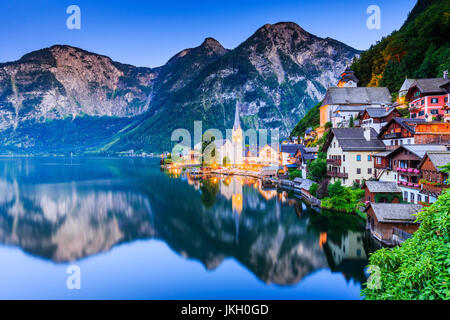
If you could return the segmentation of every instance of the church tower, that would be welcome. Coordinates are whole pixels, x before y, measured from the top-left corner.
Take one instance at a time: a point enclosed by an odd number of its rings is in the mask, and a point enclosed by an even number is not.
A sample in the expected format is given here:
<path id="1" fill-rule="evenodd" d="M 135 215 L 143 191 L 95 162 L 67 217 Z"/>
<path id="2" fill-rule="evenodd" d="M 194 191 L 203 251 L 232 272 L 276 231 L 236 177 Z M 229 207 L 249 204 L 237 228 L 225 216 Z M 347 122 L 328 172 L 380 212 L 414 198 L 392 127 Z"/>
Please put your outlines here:
<path id="1" fill-rule="evenodd" d="M 233 128 L 232 131 L 233 156 L 233 157 L 232 161 L 234 165 L 242 164 L 243 162 L 243 135 L 240 123 L 239 108 L 239 103 L 236 103 L 235 115 Z"/>

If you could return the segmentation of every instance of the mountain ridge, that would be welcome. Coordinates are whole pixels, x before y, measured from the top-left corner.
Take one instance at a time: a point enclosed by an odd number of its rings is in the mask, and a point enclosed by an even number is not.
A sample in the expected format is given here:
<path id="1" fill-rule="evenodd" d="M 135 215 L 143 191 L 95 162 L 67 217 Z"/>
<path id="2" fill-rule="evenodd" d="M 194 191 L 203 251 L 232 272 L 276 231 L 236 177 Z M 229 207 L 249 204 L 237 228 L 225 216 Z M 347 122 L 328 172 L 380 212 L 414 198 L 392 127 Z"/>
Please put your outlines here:
<path id="1" fill-rule="evenodd" d="M 176 54 L 164 65 L 156 68 L 138 67 L 114 61 L 108 57 L 67 45 L 56 45 L 26 54 L 18 61 L 0 64 L 0 129 L 3 137 L 0 141 L 0 152 L 6 143 L 11 151 L 16 143 L 17 150 L 34 152 L 32 144 L 24 149 L 23 144 L 8 140 L 8 132 L 13 132 L 19 127 L 33 125 L 40 129 L 46 121 L 60 121 L 69 118 L 84 117 L 98 117 L 131 118 L 134 125 L 125 127 L 95 149 L 113 153 L 132 150 L 149 152 L 171 150 L 170 133 L 177 128 L 191 129 L 194 119 L 203 121 L 205 129 L 213 127 L 222 130 L 231 125 L 236 103 L 242 103 L 241 117 L 244 128 L 280 128 L 283 135 L 287 135 L 299 118 L 323 96 L 327 86 L 335 84 L 338 76 L 360 52 L 334 39 L 316 37 L 293 22 L 281 22 L 274 24 L 266 24 L 233 50 L 225 49 L 216 39 L 208 37 L 197 47 L 185 49 Z"/>

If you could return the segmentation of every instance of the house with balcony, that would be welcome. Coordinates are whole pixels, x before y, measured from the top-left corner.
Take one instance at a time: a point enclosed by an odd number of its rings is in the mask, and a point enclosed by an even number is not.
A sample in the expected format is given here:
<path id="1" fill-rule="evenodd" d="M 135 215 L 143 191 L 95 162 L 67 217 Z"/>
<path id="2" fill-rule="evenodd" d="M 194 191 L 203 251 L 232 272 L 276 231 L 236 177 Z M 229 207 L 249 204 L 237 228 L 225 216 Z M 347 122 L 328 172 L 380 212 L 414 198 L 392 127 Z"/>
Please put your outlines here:
<path id="1" fill-rule="evenodd" d="M 375 130 L 371 128 L 364 129 L 362 128 L 332 128 L 324 144 L 323 149 L 327 154 L 327 175 L 333 184 L 336 180 L 341 180 L 342 184 L 346 186 L 352 186 L 354 182 L 361 183 L 374 177 L 374 166 L 373 155 L 386 149 L 382 141 L 377 138 L 377 134 Z"/>
<path id="2" fill-rule="evenodd" d="M 421 173 L 422 173 L 420 181 L 422 188 L 423 189 L 419 192 L 424 195 L 425 203 L 434 203 L 442 192 L 449 189 L 450 185 L 447 181 L 449 177 L 448 173 L 444 172 L 441 167 L 445 165 L 450 163 L 450 151 L 447 145 L 447 151 L 441 152 L 427 152 L 418 167 Z"/>
<path id="3" fill-rule="evenodd" d="M 389 156 L 392 167 L 392 172 L 391 179 L 397 183 L 403 194 L 403 200 L 412 203 L 430 202 L 429 197 L 421 193 L 422 187 L 420 184 L 420 180 L 422 176 L 422 172 L 419 168 L 419 165 L 427 152 L 445 152 L 447 149 L 445 145 L 404 145 L 391 152 Z"/>
<path id="4" fill-rule="evenodd" d="M 419 224 L 416 220 L 416 214 L 421 211 L 422 206 L 417 204 L 384 203 L 370 203 L 365 210 L 367 217 L 366 227 L 370 232 L 373 237 L 385 245 L 391 246 L 402 243 L 402 242 L 411 237 L 412 234 L 418 230 Z"/>
<path id="5" fill-rule="evenodd" d="M 411 85 L 406 95 L 406 100 L 409 101 L 410 119 L 424 119 L 428 121 L 439 120 L 444 114 L 442 107 L 448 102 L 448 92 L 442 87 L 450 81 L 445 74 L 443 78 L 416 79 Z"/>
<path id="6" fill-rule="evenodd" d="M 390 120 L 381 130 L 378 137 L 382 140 L 388 150 L 393 150 L 403 145 L 426 144 L 445 144 L 450 142 L 450 123 L 440 122 L 436 121 L 428 122 L 423 119 L 408 119 L 397 117 Z"/>
<path id="7" fill-rule="evenodd" d="M 394 107 L 386 107 L 385 109 L 379 108 L 365 108 L 358 116 L 359 123 L 361 127 L 365 128 L 367 127 L 375 129 L 378 134 L 384 126 L 392 119 L 396 117 L 401 117 L 400 112 Z"/>

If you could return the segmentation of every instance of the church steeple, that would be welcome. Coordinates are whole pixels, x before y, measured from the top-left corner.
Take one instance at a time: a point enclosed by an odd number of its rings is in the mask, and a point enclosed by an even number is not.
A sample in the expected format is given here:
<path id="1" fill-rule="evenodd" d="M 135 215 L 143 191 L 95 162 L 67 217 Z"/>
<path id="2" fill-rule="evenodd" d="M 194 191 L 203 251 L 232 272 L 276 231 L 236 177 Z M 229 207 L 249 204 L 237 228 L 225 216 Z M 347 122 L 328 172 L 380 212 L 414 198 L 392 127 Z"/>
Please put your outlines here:
<path id="1" fill-rule="evenodd" d="M 239 129 L 241 129 L 240 122 L 239 109 L 239 105 L 241 105 L 237 102 L 236 104 L 235 115 L 233 129 L 233 131 L 235 131 Z"/>

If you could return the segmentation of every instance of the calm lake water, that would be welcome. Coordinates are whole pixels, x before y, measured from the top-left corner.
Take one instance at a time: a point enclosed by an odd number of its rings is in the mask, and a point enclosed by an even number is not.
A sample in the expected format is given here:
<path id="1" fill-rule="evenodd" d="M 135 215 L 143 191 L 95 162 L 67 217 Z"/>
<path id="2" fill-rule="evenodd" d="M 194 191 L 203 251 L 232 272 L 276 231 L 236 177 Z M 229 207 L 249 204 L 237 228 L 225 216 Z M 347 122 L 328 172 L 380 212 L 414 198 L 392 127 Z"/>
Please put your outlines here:
<path id="1" fill-rule="evenodd" d="M 165 173 L 160 171 L 157 160 L 136 159 L 32 158 L 0 158 L 0 299 L 298 299 L 360 299 L 361 284 L 367 280 L 364 270 L 367 263 L 368 250 L 363 221 L 357 217 L 332 215 L 312 209 L 292 194 L 274 190 L 263 190 L 257 180 L 240 177 L 193 180 L 180 172 Z M 66 288 L 67 268 L 72 265 L 80 266 L 81 273 L 81 290 L 70 290 Z"/>

